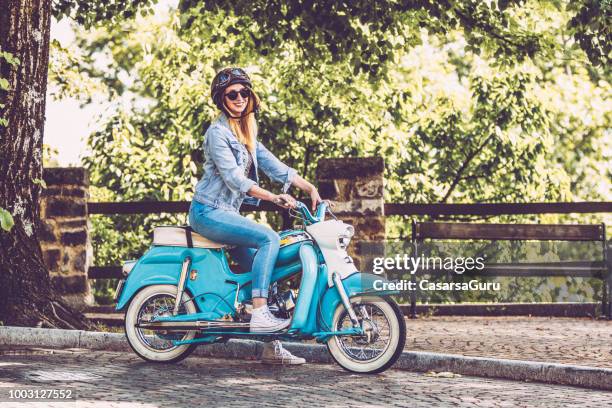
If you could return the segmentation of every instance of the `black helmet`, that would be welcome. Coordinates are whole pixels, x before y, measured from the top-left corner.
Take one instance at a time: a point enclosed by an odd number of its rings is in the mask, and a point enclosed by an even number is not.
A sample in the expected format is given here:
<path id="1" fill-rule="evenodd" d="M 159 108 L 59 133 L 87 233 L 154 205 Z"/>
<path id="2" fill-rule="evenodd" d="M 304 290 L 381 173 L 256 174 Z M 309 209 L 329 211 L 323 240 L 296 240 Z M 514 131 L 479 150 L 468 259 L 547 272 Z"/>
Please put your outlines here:
<path id="1" fill-rule="evenodd" d="M 231 85 L 240 83 L 251 89 L 252 85 L 248 75 L 242 68 L 225 68 L 218 72 L 213 79 L 211 86 L 211 96 L 216 106 L 225 113 L 226 110 L 223 103 L 223 94 L 226 88 Z M 255 107 L 256 110 L 259 107 Z"/>

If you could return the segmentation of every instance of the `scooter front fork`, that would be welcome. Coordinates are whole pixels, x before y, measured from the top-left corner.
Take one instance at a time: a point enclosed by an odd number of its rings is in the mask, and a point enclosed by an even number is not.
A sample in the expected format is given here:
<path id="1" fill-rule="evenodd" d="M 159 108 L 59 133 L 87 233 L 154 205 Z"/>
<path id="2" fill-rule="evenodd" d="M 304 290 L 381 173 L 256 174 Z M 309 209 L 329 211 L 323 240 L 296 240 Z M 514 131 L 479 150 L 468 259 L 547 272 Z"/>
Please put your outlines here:
<path id="1" fill-rule="evenodd" d="M 350 302 L 350 300 L 346 292 L 342 281 L 337 273 L 333 271 L 332 278 L 334 283 L 338 291 L 343 304 L 348 313 L 354 328 L 360 328 L 360 324 L 356 314 Z"/>

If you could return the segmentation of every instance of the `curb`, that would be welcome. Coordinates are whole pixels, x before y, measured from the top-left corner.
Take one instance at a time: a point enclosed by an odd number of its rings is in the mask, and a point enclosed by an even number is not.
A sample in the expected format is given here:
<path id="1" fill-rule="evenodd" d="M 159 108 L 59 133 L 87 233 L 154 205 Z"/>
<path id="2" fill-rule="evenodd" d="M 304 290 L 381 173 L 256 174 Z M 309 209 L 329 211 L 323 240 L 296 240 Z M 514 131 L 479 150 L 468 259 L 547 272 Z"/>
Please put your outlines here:
<path id="1" fill-rule="evenodd" d="M 450 354 L 404 351 L 393 368 L 418 372 L 442 372 L 446 371 L 463 375 L 497 378 L 522 381 L 530 381 L 581 387 L 593 389 L 612 390 L 612 368 L 604 368 L 530 361 L 463 356 Z M 123 333 L 90 332 L 88 331 L 0 326 L 0 345 L 63 348 L 81 348 L 110 351 L 131 351 Z M 230 340 L 226 343 L 199 346 L 193 354 L 203 357 L 245 359 L 256 359 L 261 351 L 262 343 L 254 340 Z M 288 342 L 283 345 L 290 351 L 312 363 L 329 363 L 334 362 L 324 345 L 293 343 Z"/>

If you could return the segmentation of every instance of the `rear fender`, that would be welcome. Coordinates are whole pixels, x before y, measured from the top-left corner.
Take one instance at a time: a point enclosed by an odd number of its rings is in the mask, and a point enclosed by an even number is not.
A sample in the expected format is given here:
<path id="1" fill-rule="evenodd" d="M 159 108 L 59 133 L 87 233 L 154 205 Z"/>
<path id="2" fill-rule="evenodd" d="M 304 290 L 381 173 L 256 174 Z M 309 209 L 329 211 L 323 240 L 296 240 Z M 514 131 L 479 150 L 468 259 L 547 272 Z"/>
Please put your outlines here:
<path id="1" fill-rule="evenodd" d="M 125 283 L 120 296 L 117 302 L 116 309 L 119 311 L 125 308 L 136 293 L 145 287 L 153 285 L 163 285 L 168 284 L 177 286 L 181 265 L 179 264 L 176 271 L 170 270 L 175 269 L 173 264 L 170 269 L 168 265 L 162 270 L 155 270 L 153 275 L 150 271 L 154 270 L 145 266 L 140 267 L 136 266 Z M 142 280 L 137 278 L 145 276 Z"/>
<path id="2" fill-rule="evenodd" d="M 138 291 L 147 286 L 168 284 L 177 286 L 183 260 L 189 256 L 194 263 L 202 259 L 206 255 L 201 251 L 193 251 L 189 248 L 177 247 L 152 247 L 136 263 L 128 275 L 122 289 L 116 307 L 117 311 L 123 310 Z"/>

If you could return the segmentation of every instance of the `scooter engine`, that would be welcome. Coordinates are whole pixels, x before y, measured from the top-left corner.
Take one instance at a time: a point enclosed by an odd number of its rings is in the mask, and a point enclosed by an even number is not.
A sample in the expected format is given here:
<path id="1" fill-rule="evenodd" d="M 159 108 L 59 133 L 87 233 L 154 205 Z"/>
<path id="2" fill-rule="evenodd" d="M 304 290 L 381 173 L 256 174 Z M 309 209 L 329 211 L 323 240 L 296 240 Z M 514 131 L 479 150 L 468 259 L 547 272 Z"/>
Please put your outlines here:
<path id="1" fill-rule="evenodd" d="M 295 307 L 297 295 L 297 290 L 293 289 L 288 289 L 282 292 L 278 292 L 278 285 L 273 284 L 269 293 L 268 302 L 268 308 L 275 317 L 286 319 L 291 318 L 291 314 Z M 252 301 L 247 301 L 239 306 L 238 311 L 238 320 L 242 322 L 246 322 L 250 321 L 252 313 Z"/>
<path id="2" fill-rule="evenodd" d="M 268 301 L 268 307 L 272 314 L 279 318 L 287 319 L 291 317 L 291 313 L 295 307 L 296 301 L 296 294 L 294 289 L 289 289 L 283 292 L 273 291 L 271 296 L 269 296 Z"/>

